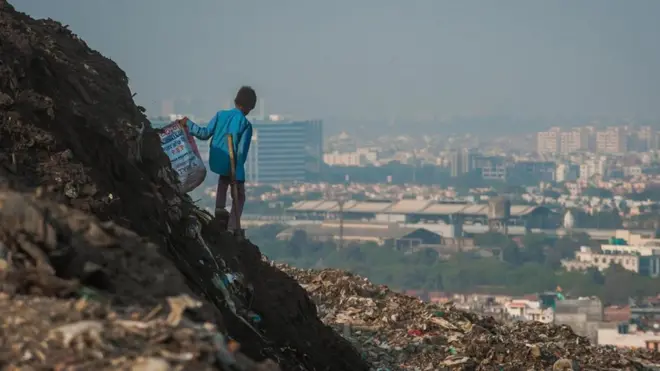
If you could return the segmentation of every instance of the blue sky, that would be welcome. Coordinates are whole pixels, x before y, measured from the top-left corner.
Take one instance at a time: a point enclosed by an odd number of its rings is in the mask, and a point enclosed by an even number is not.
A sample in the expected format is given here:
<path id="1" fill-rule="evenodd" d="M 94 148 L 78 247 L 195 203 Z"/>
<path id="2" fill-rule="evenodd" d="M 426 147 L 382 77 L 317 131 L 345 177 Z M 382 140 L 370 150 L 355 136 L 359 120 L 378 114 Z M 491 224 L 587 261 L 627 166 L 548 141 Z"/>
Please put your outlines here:
<path id="1" fill-rule="evenodd" d="M 552 0 L 536 1 L 514 0 L 350 0 L 186 0 L 13 0 L 15 7 L 35 17 L 51 17 L 68 25 L 93 47 L 118 62 L 128 75 L 139 102 L 154 110 L 159 100 L 175 97 L 202 99 L 221 106 L 241 84 L 253 84 L 269 110 L 308 116 L 381 117 L 478 115 L 557 116 L 564 115 L 660 118 L 660 0 Z"/>

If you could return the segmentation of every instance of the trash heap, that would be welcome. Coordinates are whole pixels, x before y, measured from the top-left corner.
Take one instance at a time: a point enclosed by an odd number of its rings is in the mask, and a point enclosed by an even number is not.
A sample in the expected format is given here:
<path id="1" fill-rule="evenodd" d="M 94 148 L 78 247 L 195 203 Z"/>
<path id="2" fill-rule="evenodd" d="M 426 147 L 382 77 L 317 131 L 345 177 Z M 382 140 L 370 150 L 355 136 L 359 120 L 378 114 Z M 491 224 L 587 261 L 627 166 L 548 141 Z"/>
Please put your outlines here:
<path id="1" fill-rule="evenodd" d="M 485 317 L 455 309 L 450 305 L 434 305 L 425 303 L 417 299 L 390 291 L 387 287 L 374 285 L 365 278 L 342 271 L 327 269 L 322 271 L 297 269 L 284 265 L 277 266 L 296 279 L 309 293 L 317 305 L 320 318 L 351 341 L 375 367 L 390 370 L 505 370 L 635 370 L 652 369 L 650 365 L 660 363 L 660 354 L 656 353 L 625 351 L 591 345 L 587 339 L 574 334 L 569 327 L 543 324 L 538 322 L 519 322 L 508 324 L 499 323 L 491 317 Z"/>
<path id="2" fill-rule="evenodd" d="M 237 242 L 232 236 L 217 233 L 210 218 L 194 206 L 191 199 L 181 192 L 159 138 L 140 108 L 134 104 L 125 73 L 113 62 L 87 46 L 65 26 L 53 20 L 34 20 L 0 0 L 0 294 L 4 310 L 17 316 L 3 316 L 0 334 L 0 362 L 4 365 L 40 367 L 55 364 L 78 369 L 117 369 L 155 357 L 174 368 L 203 369 L 202 364 L 219 369 L 251 369 L 224 365 L 220 356 L 228 351 L 235 357 L 247 356 L 258 363 L 271 359 L 285 370 L 367 370 L 369 366 L 349 343 L 318 319 L 313 303 L 296 281 L 263 261 L 258 248 L 247 241 Z M 103 309 L 84 309 L 93 302 L 99 302 Z"/>
<path id="3" fill-rule="evenodd" d="M 156 246 L 144 241 L 134 233 L 110 222 L 102 223 L 87 214 L 44 199 L 38 194 L 24 194 L 6 190 L 0 192 L 0 309 L 3 314 L 0 318 L 0 361 L 4 366 L 45 368 L 54 365 L 62 367 L 75 366 L 84 369 L 101 369 L 166 370 L 180 366 L 195 369 L 226 369 L 239 362 L 242 370 L 279 370 L 274 364 L 253 362 L 239 352 L 240 346 L 225 337 L 220 319 L 212 305 L 204 306 L 185 285 L 183 277 L 175 274 L 177 268 L 160 254 Z M 130 265 L 140 262 L 160 267 L 160 273 L 150 277 L 137 275 L 140 267 Z M 153 295 L 137 300 L 139 293 L 135 281 L 144 284 Z M 184 316 L 185 311 L 193 309 L 199 317 L 209 320 L 196 323 Z"/>
<path id="4" fill-rule="evenodd" d="M 228 369 L 276 371 L 281 369 L 272 361 L 254 362 L 239 352 L 240 347 L 237 343 L 230 341 L 210 323 L 201 325 L 177 316 L 184 303 L 195 305 L 199 303 L 186 296 L 171 298 L 171 306 L 165 307 L 112 309 L 108 306 L 83 298 L 76 301 L 34 296 L 10 298 L 6 295 L 0 295 L 0 306 L 3 316 L 0 320 L 3 330 L 0 345 L 5 350 L 0 356 L 0 362 L 8 369 L 66 369 L 75 365 L 78 369 L 152 371 L 161 371 L 177 369 L 206 370 Z"/>

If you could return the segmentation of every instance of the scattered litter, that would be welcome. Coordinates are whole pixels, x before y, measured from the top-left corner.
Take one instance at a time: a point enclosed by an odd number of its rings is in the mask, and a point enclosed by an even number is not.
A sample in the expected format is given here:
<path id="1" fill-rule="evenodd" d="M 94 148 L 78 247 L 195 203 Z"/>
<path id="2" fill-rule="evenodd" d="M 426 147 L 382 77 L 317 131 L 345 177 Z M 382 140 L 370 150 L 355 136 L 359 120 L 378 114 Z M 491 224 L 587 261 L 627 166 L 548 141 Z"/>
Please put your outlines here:
<path id="1" fill-rule="evenodd" d="M 298 269 L 284 265 L 276 265 L 281 269 L 299 281 L 316 302 L 319 315 L 326 323 L 345 335 L 362 352 L 375 368 L 395 370 L 434 370 L 441 366 L 456 369 L 495 370 L 499 369 L 546 370 L 572 370 L 583 369 L 616 370 L 636 369 L 642 364 L 660 361 L 660 353 L 650 353 L 643 351 L 625 351 L 590 345 L 588 340 L 575 335 L 569 327 L 548 325 L 537 322 L 517 322 L 509 324 L 502 324 L 490 318 L 459 310 L 450 305 L 434 305 L 391 291 L 386 287 L 374 285 L 364 278 L 343 271 L 329 269 L 320 271 Z M 349 335 L 343 330 L 348 322 L 353 330 Z"/>

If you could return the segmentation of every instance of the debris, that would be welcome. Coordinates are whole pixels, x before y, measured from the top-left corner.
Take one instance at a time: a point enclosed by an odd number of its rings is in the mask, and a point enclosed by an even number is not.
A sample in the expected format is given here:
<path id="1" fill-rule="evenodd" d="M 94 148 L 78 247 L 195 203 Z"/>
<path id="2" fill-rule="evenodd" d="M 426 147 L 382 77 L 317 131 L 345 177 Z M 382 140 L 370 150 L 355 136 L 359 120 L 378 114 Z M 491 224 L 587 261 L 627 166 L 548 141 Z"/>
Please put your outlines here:
<path id="1" fill-rule="evenodd" d="M 0 269 L 0 363 L 6 369 L 58 369 L 229 370 L 431 370 L 443 367 L 458 369 L 550 369 L 564 357 L 572 367 L 627 370 L 658 359 L 659 355 L 591 346 L 568 328 L 532 323 L 503 324 L 447 306 L 428 305 L 341 271 L 308 271 L 281 267 L 289 276 L 265 261 L 256 246 L 217 231 L 210 216 L 196 208 L 190 197 L 181 192 L 177 176 L 161 146 L 161 140 L 133 99 L 125 73 L 55 20 L 34 20 L 0 0 L 0 240 L 2 263 Z M 62 341 L 43 341 L 49 333 Z M 171 306 L 167 316 L 162 309 L 166 302 Z M 314 303 L 296 280 L 305 286 Z M 347 327 L 346 340 L 339 335 Z"/>
<path id="2" fill-rule="evenodd" d="M 216 232 L 211 216 L 199 210 L 187 194 L 181 192 L 178 177 L 162 148 L 160 137 L 134 102 L 125 73 L 113 62 L 92 49 L 66 27 L 53 20 L 35 20 L 13 9 L 5 0 L 0 0 L 0 213 L 0 241 L 3 245 L 0 272 L 0 295 L 9 298 L 3 305 L 16 312 L 35 301 L 60 300 L 50 306 L 36 306 L 39 312 L 32 314 L 33 327 L 14 327 L 15 332 L 3 332 L 0 338 L 0 364 L 13 366 L 22 358 L 21 368 L 55 365 L 60 369 L 100 369 L 107 360 L 106 369 L 130 369 L 137 360 L 152 357 L 166 360 L 172 369 L 211 369 L 209 362 L 170 360 L 217 353 L 210 334 L 200 337 L 187 334 L 191 328 L 204 328 L 187 322 L 209 324 L 241 344 L 241 352 L 233 356 L 257 360 L 274 359 L 285 370 L 307 370 L 322 369 L 366 371 L 369 366 L 351 344 L 322 323 L 304 290 L 295 281 L 263 260 L 256 246 Z M 70 340 L 71 349 L 57 345 L 44 350 L 36 346 L 51 329 L 81 321 L 97 321 L 104 325 L 101 332 L 88 331 Z M 202 304 L 192 312 L 173 306 L 171 312 L 153 309 L 182 294 Z M 229 273 L 241 275 L 243 283 L 232 283 L 228 297 L 212 281 Z M 101 305 L 114 312 L 103 316 L 88 311 Z M 228 298 L 235 304 L 236 314 L 229 309 Z M 1 320 L 28 321 L 23 316 Z M 26 348 L 14 353 L 14 345 Z"/>
<path id="3" fill-rule="evenodd" d="M 179 295 L 181 296 L 167 298 L 167 301 L 170 307 L 170 313 L 167 318 L 167 323 L 171 326 L 177 327 L 179 323 L 185 310 L 190 308 L 191 309 L 198 308 L 202 306 L 201 302 L 193 299 L 187 295 Z"/>
<path id="4" fill-rule="evenodd" d="M 459 310 L 450 305 L 437 305 L 425 303 L 417 299 L 396 293 L 383 286 L 374 285 L 364 278 L 343 271 L 328 269 L 322 271 L 298 269 L 284 265 L 276 265 L 293 277 L 309 292 L 316 304 L 319 316 L 339 333 L 343 333 L 362 352 L 375 368 L 394 370 L 434 370 L 441 366 L 453 369 L 495 370 L 499 369 L 576 370 L 580 366 L 586 369 L 611 370 L 642 369 L 640 365 L 653 362 L 660 362 L 660 353 L 650 353 L 643 351 L 626 351 L 590 345 L 588 340 L 573 333 L 570 328 L 533 322 L 498 323 L 494 319 Z M 348 334 L 343 331 L 347 323 L 352 325 L 353 330 Z"/>
<path id="5" fill-rule="evenodd" d="M 51 336 L 63 335 L 62 342 L 65 347 L 69 347 L 71 342 L 76 338 L 86 333 L 88 333 L 94 337 L 98 337 L 103 329 L 103 325 L 97 321 L 82 321 L 62 326 L 56 328 L 51 331 Z"/>
<path id="6" fill-rule="evenodd" d="M 151 358 L 143 359 L 137 362 L 132 366 L 131 371 L 167 371 L 172 370 L 168 362 L 160 358 L 149 357 Z"/>

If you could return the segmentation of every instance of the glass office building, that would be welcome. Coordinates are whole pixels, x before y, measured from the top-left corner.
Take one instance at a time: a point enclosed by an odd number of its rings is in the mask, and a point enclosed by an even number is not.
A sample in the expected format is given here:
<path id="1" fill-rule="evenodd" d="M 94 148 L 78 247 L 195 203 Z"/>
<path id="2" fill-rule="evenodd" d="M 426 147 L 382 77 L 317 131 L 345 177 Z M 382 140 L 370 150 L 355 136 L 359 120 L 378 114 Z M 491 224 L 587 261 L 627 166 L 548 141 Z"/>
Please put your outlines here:
<path id="1" fill-rule="evenodd" d="M 250 151 L 246 165 L 246 177 L 248 182 L 259 183 L 287 183 L 299 181 L 312 181 L 317 180 L 321 170 L 323 151 L 323 144 L 322 121 L 318 120 L 308 121 L 253 121 L 253 138 Z"/>

